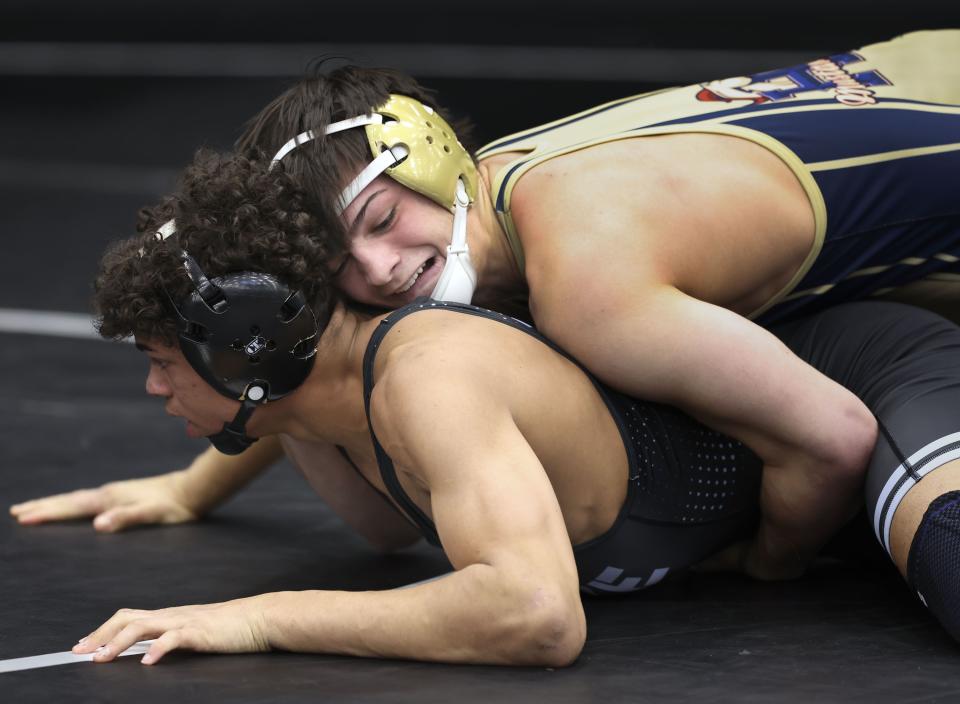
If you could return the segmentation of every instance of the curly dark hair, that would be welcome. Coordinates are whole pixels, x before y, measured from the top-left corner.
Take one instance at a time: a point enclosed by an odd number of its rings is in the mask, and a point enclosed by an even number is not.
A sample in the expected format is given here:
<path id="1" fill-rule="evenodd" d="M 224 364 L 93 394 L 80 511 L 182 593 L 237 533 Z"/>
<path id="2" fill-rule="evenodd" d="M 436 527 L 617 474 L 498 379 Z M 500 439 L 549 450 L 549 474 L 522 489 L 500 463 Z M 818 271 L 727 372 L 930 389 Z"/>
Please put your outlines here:
<path id="1" fill-rule="evenodd" d="M 335 235 L 319 237 L 320 227 L 304 206 L 304 193 L 285 174 L 268 171 L 269 161 L 260 154 L 228 155 L 200 149 L 183 175 L 178 190 L 157 205 L 140 211 L 137 236 L 114 243 L 105 251 L 94 287 L 94 306 L 99 316 L 98 331 L 103 337 L 117 339 L 134 335 L 175 345 L 177 325 L 169 300 L 182 300 L 193 290 L 180 258 L 180 249 L 187 251 L 210 278 L 238 271 L 256 271 L 272 274 L 293 289 L 299 289 L 312 304 L 319 319 L 331 310 L 337 299 L 328 272 L 329 261 L 343 252 L 343 240 Z M 163 242 L 156 239 L 156 231 L 170 219 L 175 219 L 176 235 Z"/>
<path id="2" fill-rule="evenodd" d="M 326 71 L 326 62 L 320 62 L 310 74 L 275 99 L 248 122 L 235 147 L 240 154 L 253 149 L 272 156 L 292 138 L 308 130 L 320 133 L 330 123 L 369 113 L 386 103 L 392 93 L 416 99 L 432 108 L 453 127 L 461 143 L 473 154 L 473 126 L 468 120 L 451 118 L 445 109 L 438 105 L 433 92 L 423 87 L 412 77 L 393 69 L 365 68 L 349 65 Z M 304 201 L 310 213 L 316 217 L 321 231 L 341 240 L 346 237 L 343 223 L 335 207 L 339 194 L 356 172 L 371 161 L 370 148 L 363 130 L 351 129 L 305 143 L 286 156 L 277 171 L 285 171 L 305 194 Z"/>

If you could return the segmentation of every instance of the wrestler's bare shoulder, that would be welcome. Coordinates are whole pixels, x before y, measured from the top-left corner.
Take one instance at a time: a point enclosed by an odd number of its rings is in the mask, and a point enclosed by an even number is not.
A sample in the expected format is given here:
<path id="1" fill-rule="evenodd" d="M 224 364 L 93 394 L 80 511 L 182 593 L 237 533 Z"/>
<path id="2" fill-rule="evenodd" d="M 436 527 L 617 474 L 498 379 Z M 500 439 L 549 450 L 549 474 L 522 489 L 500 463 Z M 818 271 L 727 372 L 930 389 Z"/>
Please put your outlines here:
<path id="1" fill-rule="evenodd" d="M 561 359 L 546 345 L 526 333 L 494 320 L 439 307 L 410 314 L 392 325 L 389 333 L 382 342 L 377 355 L 375 371 L 378 380 L 383 372 L 396 377 L 399 370 L 405 378 L 417 379 L 417 375 L 431 376 L 442 368 L 466 378 L 484 377 L 487 389 L 497 388 L 489 384 L 492 374 L 505 379 L 504 389 L 514 389 L 518 386 L 535 385 L 543 367 L 557 364 Z M 516 364 L 533 367 L 514 377 L 511 371 Z"/>
<path id="2" fill-rule="evenodd" d="M 646 271 L 700 299 L 743 311 L 761 303 L 794 275 L 811 249 L 814 233 L 813 213 L 807 195 L 791 170 L 772 152 L 747 140 L 723 135 L 693 133 L 619 140 L 589 147 L 542 162 L 525 173 L 514 187 L 510 210 L 528 260 L 528 277 L 537 275 L 537 269 L 552 270 L 559 258 L 596 264 L 596 257 L 608 257 L 612 251 L 625 266 L 638 273 Z"/>
<path id="3" fill-rule="evenodd" d="M 376 359 L 375 378 L 386 391 L 384 399 L 391 413 L 397 413 L 399 403 L 410 422 L 430 420 L 424 416 L 443 406 L 426 401 L 438 395 L 457 397 L 462 404 L 471 396 L 480 397 L 509 410 L 514 419 L 535 437 L 545 433 L 543 445 L 557 446 L 556 433 L 562 427 L 574 438 L 577 429 L 604 415 L 605 405 L 591 381 L 576 364 L 528 332 L 497 321 L 452 310 L 436 309 L 411 314 L 396 323 L 382 342 Z"/>

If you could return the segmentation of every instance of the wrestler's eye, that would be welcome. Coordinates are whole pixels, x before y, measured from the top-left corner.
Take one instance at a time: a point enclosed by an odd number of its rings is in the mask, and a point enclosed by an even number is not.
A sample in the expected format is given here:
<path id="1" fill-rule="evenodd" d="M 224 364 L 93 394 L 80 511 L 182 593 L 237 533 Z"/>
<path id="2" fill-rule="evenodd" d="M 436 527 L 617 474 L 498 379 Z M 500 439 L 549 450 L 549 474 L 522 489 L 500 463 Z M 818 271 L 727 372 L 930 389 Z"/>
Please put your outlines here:
<path id="1" fill-rule="evenodd" d="M 160 369 L 165 370 L 168 366 L 168 362 L 158 359 L 150 357 L 149 360 L 152 365 L 154 365 Z"/>
<path id="2" fill-rule="evenodd" d="M 393 222 L 395 218 L 396 212 L 396 207 L 393 207 L 385 218 L 379 223 L 373 227 L 373 231 L 378 233 L 383 232 L 388 229 Z"/>

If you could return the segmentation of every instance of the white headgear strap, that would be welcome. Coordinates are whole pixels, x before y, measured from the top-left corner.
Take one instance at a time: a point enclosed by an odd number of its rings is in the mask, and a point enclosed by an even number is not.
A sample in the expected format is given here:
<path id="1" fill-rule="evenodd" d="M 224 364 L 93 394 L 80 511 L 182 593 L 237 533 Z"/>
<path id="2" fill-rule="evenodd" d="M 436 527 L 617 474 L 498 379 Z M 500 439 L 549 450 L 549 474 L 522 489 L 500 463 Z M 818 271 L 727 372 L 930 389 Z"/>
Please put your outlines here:
<path id="1" fill-rule="evenodd" d="M 328 135 L 365 125 L 383 123 L 383 116 L 379 114 L 370 114 L 358 116 L 330 124 L 324 131 L 324 135 Z M 273 168 L 288 154 L 299 146 L 316 138 L 316 134 L 312 130 L 308 130 L 299 134 L 284 144 L 272 159 L 269 168 Z"/>
<path id="2" fill-rule="evenodd" d="M 477 283 L 477 273 L 472 264 L 466 239 L 467 212 L 469 205 L 469 200 L 463 180 L 458 180 L 456 194 L 452 240 L 448 246 L 445 264 L 438 280 L 430 296 L 433 299 L 467 304 L 471 302 Z"/>
<path id="3" fill-rule="evenodd" d="M 384 151 L 361 171 L 343 190 L 338 199 L 336 207 L 338 216 L 342 213 L 364 189 L 368 186 L 382 173 L 408 156 L 409 150 L 404 146 L 399 144 Z"/>
<path id="4" fill-rule="evenodd" d="M 176 233 L 176 226 L 175 219 L 170 219 L 159 228 L 156 234 L 156 239 L 162 241 L 167 239 Z"/>
<path id="5" fill-rule="evenodd" d="M 159 241 L 163 241 L 176 233 L 176 228 L 175 219 L 170 219 L 160 227 L 153 237 Z M 138 251 L 139 258 L 141 258 L 145 255 L 145 250 L 142 246 Z"/>
<path id="6" fill-rule="evenodd" d="M 357 196 L 378 176 L 392 166 L 403 160 L 409 153 L 405 147 L 399 145 L 385 151 L 366 167 L 343 189 L 337 203 L 337 215 L 341 214 Z M 326 127 L 323 134 L 328 135 L 366 125 L 383 123 L 383 116 L 379 114 L 369 114 L 355 117 L 333 123 Z M 309 130 L 298 135 L 284 144 L 273 158 L 269 168 L 273 168 L 288 154 L 299 146 L 316 138 L 316 132 Z"/>

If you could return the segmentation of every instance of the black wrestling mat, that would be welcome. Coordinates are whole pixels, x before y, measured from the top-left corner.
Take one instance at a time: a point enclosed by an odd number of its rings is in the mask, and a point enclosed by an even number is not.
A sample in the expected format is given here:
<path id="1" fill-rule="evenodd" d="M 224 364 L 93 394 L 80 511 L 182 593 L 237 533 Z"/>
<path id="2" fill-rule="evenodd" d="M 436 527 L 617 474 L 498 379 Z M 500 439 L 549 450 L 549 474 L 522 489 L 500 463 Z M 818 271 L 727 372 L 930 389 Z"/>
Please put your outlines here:
<path id="1" fill-rule="evenodd" d="M 589 637 L 580 660 L 569 669 L 469 667 L 298 654 L 226 655 L 172 654 L 151 668 L 132 656 L 107 664 L 80 663 L 0 674 L 0 700 L 7 702 L 93 701 L 112 702 L 297 702 L 320 701 L 435 702 L 619 702 L 653 700 L 733 702 L 806 701 L 951 701 L 960 691 L 959 649 L 912 598 L 893 570 L 847 562 L 827 564 L 796 584 L 762 584 L 731 576 L 695 576 L 668 581 L 633 597 L 586 601 Z M 450 569 L 442 557 L 424 544 L 389 557 L 378 557 L 331 515 L 290 465 L 280 464 L 201 524 L 149 528 L 113 535 L 96 534 L 86 521 L 26 528 L 5 517 L 0 523 L 0 660 L 65 651 L 120 607 L 149 608 L 218 601 L 275 590 L 322 589 L 381 589 L 411 583 Z M 0 334 L 0 366 L 7 371 L 2 392 L 4 469 L 0 477 L 0 500 L 5 506 L 32 497 L 181 467 L 204 446 L 185 437 L 180 423 L 165 416 L 160 403 L 142 393 L 145 360 L 127 344 Z"/>

